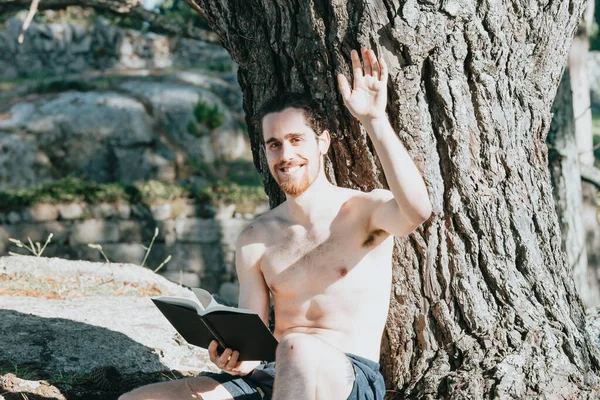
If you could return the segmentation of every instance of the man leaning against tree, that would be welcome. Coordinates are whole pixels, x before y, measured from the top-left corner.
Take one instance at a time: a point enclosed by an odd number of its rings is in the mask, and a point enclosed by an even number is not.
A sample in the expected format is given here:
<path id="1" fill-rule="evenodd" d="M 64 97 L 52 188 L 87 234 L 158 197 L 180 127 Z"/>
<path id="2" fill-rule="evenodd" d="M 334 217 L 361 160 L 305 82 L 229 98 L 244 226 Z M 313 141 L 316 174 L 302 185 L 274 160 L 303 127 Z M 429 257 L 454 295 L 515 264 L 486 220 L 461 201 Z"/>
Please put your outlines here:
<path id="1" fill-rule="evenodd" d="M 236 268 L 240 284 L 239 307 L 254 310 L 267 325 L 272 294 L 276 321 L 274 335 L 279 341 L 275 363 L 238 362 L 236 349 L 227 349 L 218 355 L 216 340 L 209 347 L 210 358 L 223 372 L 144 386 L 122 396 L 120 400 L 161 399 L 261 399 L 290 400 L 383 399 L 385 388 L 383 378 L 379 370 L 380 344 L 388 313 L 392 274 L 393 236 L 406 236 L 430 217 L 432 207 L 420 173 L 389 123 L 386 115 L 388 70 L 382 58 L 378 60 L 373 51 L 362 48 L 363 66 L 356 50 L 351 53 L 354 80 L 352 89 L 344 75 L 338 75 L 338 84 L 346 107 L 367 131 L 382 165 L 390 190 L 377 189 L 368 193 L 335 186 L 327 180 L 324 169 L 324 157 L 330 145 L 330 135 L 311 100 L 299 94 L 286 94 L 269 100 L 257 115 L 261 122 L 265 152 L 270 172 L 286 196 L 285 202 L 254 220 L 238 237 L 236 251 Z"/>

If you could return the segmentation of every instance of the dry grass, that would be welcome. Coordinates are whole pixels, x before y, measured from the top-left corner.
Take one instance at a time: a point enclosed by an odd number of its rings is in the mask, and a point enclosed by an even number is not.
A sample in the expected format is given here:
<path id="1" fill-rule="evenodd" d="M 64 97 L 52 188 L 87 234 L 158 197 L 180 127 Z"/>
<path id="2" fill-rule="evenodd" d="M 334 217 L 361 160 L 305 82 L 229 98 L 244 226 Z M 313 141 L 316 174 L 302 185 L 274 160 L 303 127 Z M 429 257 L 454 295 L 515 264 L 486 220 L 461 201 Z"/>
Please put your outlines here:
<path id="1" fill-rule="evenodd" d="M 94 276 L 84 275 L 78 273 L 76 276 L 67 278 L 62 276 L 59 280 L 49 277 L 38 277 L 28 274 L 0 275 L 0 296 L 23 296 L 50 299 L 62 300 L 68 298 L 94 296 L 123 296 L 142 297 L 159 296 L 163 292 L 155 285 L 148 287 L 140 287 L 138 284 L 130 282 L 117 282 L 112 279 L 104 280 Z"/>

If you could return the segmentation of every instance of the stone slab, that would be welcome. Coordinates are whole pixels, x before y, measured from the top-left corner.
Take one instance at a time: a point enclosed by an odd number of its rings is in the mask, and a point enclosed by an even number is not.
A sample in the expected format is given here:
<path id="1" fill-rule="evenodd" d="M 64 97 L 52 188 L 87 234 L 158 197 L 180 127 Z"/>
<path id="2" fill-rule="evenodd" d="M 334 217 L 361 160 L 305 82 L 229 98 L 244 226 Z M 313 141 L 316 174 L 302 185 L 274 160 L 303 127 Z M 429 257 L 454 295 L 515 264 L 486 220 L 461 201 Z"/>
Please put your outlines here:
<path id="1" fill-rule="evenodd" d="M 209 361 L 205 350 L 186 344 L 153 304 L 148 296 L 87 296 L 65 294 L 63 299 L 50 299 L 22 296 L 0 296 L 0 331 L 4 333 L 0 346 L 1 358 L 21 365 L 29 363 L 36 364 L 49 373 L 66 372 L 86 372 L 102 366 L 116 367 L 120 373 L 140 373 L 172 370 L 198 372 L 202 370 L 217 370 Z M 75 279 L 96 279 L 100 282 L 135 283 L 137 288 L 147 287 L 160 294 L 193 297 L 192 292 L 146 269 L 137 266 L 124 264 L 93 263 L 82 261 L 13 256 L 0 258 L 0 275 L 21 276 L 25 274 L 38 278 L 49 277 L 66 283 Z"/>

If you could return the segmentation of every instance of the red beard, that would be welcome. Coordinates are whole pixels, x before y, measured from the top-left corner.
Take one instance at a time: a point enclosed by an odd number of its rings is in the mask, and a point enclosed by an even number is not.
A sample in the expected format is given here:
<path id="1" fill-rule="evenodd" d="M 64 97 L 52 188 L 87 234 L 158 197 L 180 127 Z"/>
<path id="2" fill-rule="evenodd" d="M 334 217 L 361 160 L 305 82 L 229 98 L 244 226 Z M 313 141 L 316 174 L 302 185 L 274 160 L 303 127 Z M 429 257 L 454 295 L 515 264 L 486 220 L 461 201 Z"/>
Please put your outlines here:
<path id="1" fill-rule="evenodd" d="M 295 197 L 300 195 L 305 192 L 315 179 L 317 175 L 311 177 L 309 173 L 309 162 L 306 161 L 299 172 L 291 176 L 282 175 L 279 170 L 285 167 L 285 164 L 277 166 L 276 171 L 277 172 L 274 177 L 282 191 L 287 194 Z M 318 170 L 320 170 L 321 165 L 321 161 L 319 157 L 319 166 Z"/>

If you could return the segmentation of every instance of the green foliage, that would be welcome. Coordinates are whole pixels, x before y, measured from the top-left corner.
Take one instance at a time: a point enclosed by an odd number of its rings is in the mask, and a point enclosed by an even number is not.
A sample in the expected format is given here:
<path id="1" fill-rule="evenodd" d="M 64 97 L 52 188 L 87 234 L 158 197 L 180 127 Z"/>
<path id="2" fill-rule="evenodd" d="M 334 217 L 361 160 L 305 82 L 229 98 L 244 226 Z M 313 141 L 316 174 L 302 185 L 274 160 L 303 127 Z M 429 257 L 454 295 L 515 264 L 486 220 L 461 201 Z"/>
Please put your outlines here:
<path id="1" fill-rule="evenodd" d="M 212 163 L 190 162 L 188 164 L 193 173 L 206 179 L 214 184 L 221 182 L 229 182 L 241 186 L 250 186 L 263 188 L 261 176 L 256 169 L 251 161 L 240 159 L 232 161 L 224 161 L 218 160 Z"/>
<path id="2" fill-rule="evenodd" d="M 190 197 L 189 191 L 184 187 L 168 183 L 166 183 L 154 180 L 149 180 L 151 181 L 137 182 L 134 185 L 136 196 L 140 196 L 135 200 L 148 204 L 153 204 L 173 201 L 177 199 Z"/>
<path id="3" fill-rule="evenodd" d="M 69 6 L 64 9 L 56 10 L 42 10 L 36 13 L 34 18 L 34 22 L 42 24 L 61 23 L 79 24 L 88 25 L 92 24 L 98 19 L 98 15 L 94 9 L 76 6 Z"/>
<path id="4" fill-rule="evenodd" d="M 170 24 L 181 27 L 188 25 L 210 30 L 209 26 L 199 13 L 195 11 L 183 0 L 163 0 L 153 11 L 164 16 Z M 171 32 L 164 31 L 161 27 L 154 26 L 146 21 L 141 20 L 125 15 L 120 15 L 108 13 L 102 15 L 111 22 L 119 27 L 141 31 L 148 31 L 171 36 Z"/>
<path id="5" fill-rule="evenodd" d="M 598 25 L 596 24 L 595 23 L 596 30 L 595 28 L 595 32 L 591 35 L 589 40 L 590 42 L 590 50 L 595 51 L 600 51 L 600 29 L 598 29 Z"/>
<path id="6" fill-rule="evenodd" d="M 198 128 L 194 122 L 190 121 L 187 126 L 187 132 L 195 136 L 199 137 L 203 136 L 203 132 L 199 129 Z"/>
<path id="7" fill-rule="evenodd" d="M 204 186 L 204 187 L 192 189 L 193 194 L 196 199 L 203 203 L 217 204 L 220 203 L 259 203 L 267 201 L 268 199 L 262 187 L 250 186 L 245 186 L 234 183 L 226 182 L 217 182 L 216 184 Z"/>
<path id="8" fill-rule="evenodd" d="M 205 125 L 210 129 L 214 129 L 222 125 L 224 119 L 224 115 L 216 104 L 210 106 L 203 102 L 199 101 L 194 108 L 193 113 L 197 121 L 201 124 Z M 194 131 L 190 133 L 200 136 L 200 134 L 196 132 L 196 128 L 193 127 Z M 188 123 L 188 131 L 190 131 L 190 126 Z"/>
<path id="9" fill-rule="evenodd" d="M 38 203 L 60 203 L 77 202 L 91 204 L 124 202 L 134 204 L 143 204 L 147 205 L 160 203 L 173 202 L 179 199 L 193 199 L 202 204 L 209 204 L 247 202 L 264 202 L 267 198 L 261 186 L 250 185 L 248 181 L 243 184 L 227 181 L 214 179 L 202 187 L 186 186 L 155 181 L 137 182 L 131 185 L 122 183 L 95 183 L 72 177 L 68 177 L 55 182 L 35 188 L 28 188 L 0 191 L 0 211 L 17 210 Z"/>
<path id="10" fill-rule="evenodd" d="M 156 8 L 156 12 L 168 18 L 173 21 L 173 23 L 180 25 L 190 25 L 206 29 L 210 29 L 208 25 L 198 12 L 194 11 L 184 0 L 163 0 Z"/>
<path id="11" fill-rule="evenodd" d="M 42 94 L 51 93 L 58 93 L 71 90 L 78 91 L 91 91 L 96 89 L 95 85 L 84 81 L 78 80 L 54 80 L 49 82 L 43 82 L 31 88 L 30 92 L 38 93 Z"/>
<path id="12" fill-rule="evenodd" d="M 18 87 L 20 84 L 21 79 L 17 79 L 13 80 L 0 80 L 0 93 L 5 92 L 11 91 Z"/>
<path id="13" fill-rule="evenodd" d="M 5 374 L 11 373 L 21 379 L 28 380 L 35 380 L 38 376 L 38 371 L 34 368 L 27 365 L 20 365 L 14 362 L 6 360 L 0 360 L 0 376 L 7 375 Z"/>
<path id="14" fill-rule="evenodd" d="M 219 61 L 214 61 L 216 62 L 208 63 L 206 66 L 207 69 L 211 71 L 220 72 L 233 72 L 233 63 L 229 62 Z"/>
<path id="15" fill-rule="evenodd" d="M 591 1 L 595 1 L 594 15 L 594 19 L 591 33 L 590 34 L 590 50 L 600 51 L 600 0 L 589 0 Z"/>
<path id="16" fill-rule="evenodd" d="M 23 188 L 15 190 L 0 191 L 0 209 L 4 210 L 17 209 L 39 203 L 82 202 L 94 203 L 105 202 L 115 202 L 121 200 L 126 200 L 132 197 L 126 185 L 116 183 L 100 184 L 86 181 L 76 178 L 68 177 L 51 184 L 47 184 L 36 188 Z"/>

